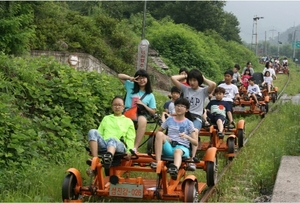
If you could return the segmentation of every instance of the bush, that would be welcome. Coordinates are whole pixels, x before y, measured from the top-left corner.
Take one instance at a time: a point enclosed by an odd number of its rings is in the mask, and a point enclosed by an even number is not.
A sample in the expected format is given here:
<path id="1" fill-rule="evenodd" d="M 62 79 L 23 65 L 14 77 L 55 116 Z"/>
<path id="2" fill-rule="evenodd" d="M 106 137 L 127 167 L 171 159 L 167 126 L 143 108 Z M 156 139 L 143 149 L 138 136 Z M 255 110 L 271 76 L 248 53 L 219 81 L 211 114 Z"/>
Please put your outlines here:
<path id="1" fill-rule="evenodd" d="M 124 92 L 123 87 L 119 81 L 114 77 L 93 72 L 78 72 L 68 66 L 62 65 L 53 59 L 45 58 L 11 58 L 1 54 L 0 59 L 1 94 L 0 98 L 2 107 L 0 111 L 0 115 L 2 127 L 0 131 L 2 134 L 0 145 L 0 155 L 1 157 L 0 166 L 4 167 L 12 164 L 24 164 L 29 163 L 31 159 L 38 158 L 52 160 L 59 162 L 64 160 L 68 153 L 65 149 L 72 148 L 80 148 L 86 142 L 85 138 L 89 129 L 93 128 L 97 128 L 103 116 L 110 112 L 110 103 L 113 96 Z"/>

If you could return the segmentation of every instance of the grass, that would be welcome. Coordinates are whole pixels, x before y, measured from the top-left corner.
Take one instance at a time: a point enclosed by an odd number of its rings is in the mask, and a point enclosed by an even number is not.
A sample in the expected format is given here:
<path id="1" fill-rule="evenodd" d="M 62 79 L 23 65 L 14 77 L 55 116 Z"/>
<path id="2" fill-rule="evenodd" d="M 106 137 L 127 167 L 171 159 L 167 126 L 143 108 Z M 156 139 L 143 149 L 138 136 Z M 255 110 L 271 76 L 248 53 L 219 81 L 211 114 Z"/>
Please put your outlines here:
<path id="1" fill-rule="evenodd" d="M 271 192 L 273 187 L 282 155 L 300 155 L 300 138 L 296 135 L 300 132 L 299 125 L 300 115 L 296 112 L 300 112 L 300 106 L 287 103 L 280 105 L 275 102 L 275 109 L 271 112 L 267 114 L 262 127 L 255 133 L 241 151 L 240 155 L 233 160 L 233 164 L 229 171 L 221 180 L 217 187 L 217 191 L 210 201 L 247 202 L 251 201 L 261 194 L 266 194 Z M 88 166 L 84 163 L 89 157 L 85 150 L 79 151 L 75 151 L 71 149 L 67 149 L 70 153 L 70 159 L 63 163 L 58 164 L 46 163 L 42 164 L 37 159 L 30 167 L 23 169 L 18 169 L 13 173 L 3 175 L 1 180 L 11 183 L 11 187 L 3 189 L 0 196 L 1 202 L 61 202 L 61 186 L 67 169 L 73 167 L 79 169 L 86 184 L 89 178 L 84 174 Z M 291 81 L 285 92 L 290 95 L 294 95 L 300 92 L 297 79 L 300 78 L 300 69 L 297 67 L 291 67 Z M 245 119 L 246 123 L 246 137 L 261 119 L 258 115 L 253 115 L 244 117 L 236 115 L 234 120 Z M 278 75 L 278 79 L 274 82 L 281 90 L 287 78 L 287 75 Z M 201 182 L 205 182 L 206 173 L 202 170 L 198 170 L 194 173 Z M 225 166 L 226 161 L 222 153 L 218 153 L 220 171 Z M 153 130 L 155 126 L 151 125 L 147 130 Z M 147 151 L 144 145 L 141 149 L 142 152 Z M 159 99 L 166 99 L 166 96 L 160 96 Z M 159 105 L 164 104 L 161 100 Z M 126 201 L 122 198 L 121 201 Z"/>

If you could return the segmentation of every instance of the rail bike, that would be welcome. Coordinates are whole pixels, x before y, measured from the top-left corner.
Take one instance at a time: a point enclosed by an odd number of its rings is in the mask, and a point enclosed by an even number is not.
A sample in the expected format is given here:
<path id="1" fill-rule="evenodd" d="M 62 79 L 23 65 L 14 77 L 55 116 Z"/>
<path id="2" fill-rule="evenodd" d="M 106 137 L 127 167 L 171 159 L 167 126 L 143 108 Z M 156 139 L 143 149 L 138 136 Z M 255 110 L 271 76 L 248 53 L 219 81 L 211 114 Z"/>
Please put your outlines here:
<path id="1" fill-rule="evenodd" d="M 178 171 L 177 179 L 175 180 L 169 177 L 168 171 L 168 167 L 173 161 L 173 157 L 162 157 L 162 161 L 158 162 L 156 168 L 152 168 L 149 163 L 153 162 L 153 157 L 142 153 L 136 154 L 132 151 L 132 160 L 125 160 L 126 154 L 115 154 L 112 164 L 109 168 L 105 168 L 101 160 L 102 156 L 105 152 L 99 152 L 99 157 L 94 157 L 90 163 L 87 171 L 90 181 L 84 185 L 81 172 L 75 168 L 69 168 L 62 184 L 62 196 L 63 202 L 83 202 L 87 197 L 94 196 L 113 198 L 120 197 L 125 198 L 152 199 L 173 201 L 194 202 L 198 201 L 198 194 L 208 186 L 213 186 L 215 183 L 215 158 L 217 149 L 212 147 L 207 150 L 202 160 L 194 164 L 199 168 L 206 172 L 206 182 L 200 182 L 195 175 L 187 175 L 187 165 L 190 161 L 183 159 L 180 169 Z M 150 178 L 150 173 L 156 174 L 154 178 Z M 144 174 L 142 175 L 135 175 L 135 171 Z"/>
<path id="2" fill-rule="evenodd" d="M 280 65 L 276 68 L 275 69 L 275 73 L 278 74 L 289 74 L 289 69 L 287 65 Z"/>
<path id="3" fill-rule="evenodd" d="M 272 92 L 268 93 L 265 88 L 264 90 L 261 85 L 263 82 L 263 74 L 259 72 L 255 72 L 252 77 L 254 77 L 254 83 L 260 86 L 262 96 L 258 98 L 258 105 L 252 97 L 248 97 L 247 92 L 247 90 L 243 87 L 239 88 L 240 97 L 239 99 L 235 99 L 233 103 L 233 114 L 240 114 L 244 115 L 251 114 L 257 114 L 261 116 L 261 118 L 264 118 L 269 109 L 269 106 L 270 96 L 272 96 L 272 101 L 276 100 L 277 98 L 277 88 Z"/>
<path id="4" fill-rule="evenodd" d="M 105 167 L 105 163 L 102 156 L 106 153 L 106 150 L 97 152 L 100 155 L 87 162 L 88 166 L 86 173 L 87 179 L 77 168 L 69 168 L 62 184 L 62 198 L 63 202 L 83 202 L 91 197 L 108 198 L 108 199 L 117 198 L 127 199 L 148 200 L 152 199 L 169 201 L 198 202 L 198 196 L 204 189 L 215 185 L 217 176 L 216 171 L 216 157 L 217 149 L 214 147 L 207 149 L 201 161 L 194 161 L 183 157 L 176 179 L 169 174 L 169 167 L 174 161 L 174 157 L 161 157 L 161 161 L 157 162 L 156 168 L 150 164 L 156 160 L 154 145 L 155 135 L 155 131 L 149 131 L 144 134 L 150 136 L 147 140 L 147 153 L 136 153 L 131 150 L 132 156 L 130 160 L 126 159 L 126 154 L 120 153 L 116 153 L 113 157 L 112 163 L 109 167 Z M 206 180 L 200 180 L 193 174 L 188 173 L 188 163 L 194 163 L 197 169 L 200 169 L 206 173 Z M 84 179 L 89 181 L 84 183 Z"/>
<path id="5" fill-rule="evenodd" d="M 199 132 L 199 136 L 201 141 L 201 143 L 198 148 L 199 151 L 205 151 L 211 147 L 216 147 L 218 152 L 224 152 L 224 155 L 230 160 L 232 160 L 235 156 L 235 148 L 239 148 L 243 147 L 244 138 L 245 130 L 245 122 L 244 120 L 240 120 L 236 123 L 238 124 L 226 122 L 225 121 L 223 133 L 224 137 L 220 137 L 219 138 L 217 125 L 215 125 L 203 126 Z M 205 138 L 205 137 L 209 138 L 207 142 Z"/>

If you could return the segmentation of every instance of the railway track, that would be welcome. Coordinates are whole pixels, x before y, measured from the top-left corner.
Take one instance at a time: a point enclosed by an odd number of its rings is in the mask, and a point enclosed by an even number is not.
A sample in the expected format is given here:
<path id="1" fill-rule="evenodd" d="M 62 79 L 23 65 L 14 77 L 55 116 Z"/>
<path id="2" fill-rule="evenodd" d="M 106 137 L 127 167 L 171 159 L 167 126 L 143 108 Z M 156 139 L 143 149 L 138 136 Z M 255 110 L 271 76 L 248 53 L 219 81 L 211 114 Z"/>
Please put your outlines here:
<path id="1" fill-rule="evenodd" d="M 218 181 L 224 176 L 233 163 L 231 160 L 223 169 L 218 175 L 217 180 L 215 185 L 207 189 L 201 198 L 199 202 L 208 202 L 209 198 L 213 195 L 216 190 L 217 184 L 218 186 Z M 248 141 L 254 134 L 257 131 L 264 121 L 264 119 L 261 119 L 254 129 L 252 130 L 244 141 L 244 147 Z M 290 75 L 288 75 L 288 78 L 284 86 L 278 95 L 278 99 L 276 100 L 279 100 L 282 95 L 283 95 L 284 91 L 289 83 L 290 79 Z M 271 106 L 270 105 L 269 112 L 272 112 L 273 108 L 277 105 L 278 105 L 278 101 Z M 234 156 L 237 157 L 241 151 L 239 149 Z"/>

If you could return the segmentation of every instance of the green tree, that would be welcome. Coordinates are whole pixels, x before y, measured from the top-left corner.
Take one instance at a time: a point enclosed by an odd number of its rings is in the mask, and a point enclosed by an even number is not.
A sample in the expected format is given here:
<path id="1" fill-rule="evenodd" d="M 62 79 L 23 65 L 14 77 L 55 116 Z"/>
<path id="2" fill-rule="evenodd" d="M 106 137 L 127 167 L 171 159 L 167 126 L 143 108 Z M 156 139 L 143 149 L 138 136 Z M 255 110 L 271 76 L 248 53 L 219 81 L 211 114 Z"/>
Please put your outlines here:
<path id="1" fill-rule="evenodd" d="M 233 14 L 226 13 L 223 9 L 225 2 L 221 1 L 148 1 L 147 4 L 147 12 L 156 19 L 160 20 L 168 16 L 173 19 L 176 24 L 186 24 L 194 28 L 199 31 L 203 32 L 206 30 L 214 30 L 221 35 L 224 39 L 228 40 L 232 40 L 241 43 L 239 35 L 240 30 L 238 29 L 239 24 L 236 18 Z M 133 14 L 143 12 L 144 2 L 129 2 L 125 1 L 123 2 L 103 2 L 102 7 L 108 12 L 110 16 L 118 18 L 129 18 Z"/>
<path id="2" fill-rule="evenodd" d="M 239 23 L 236 17 L 231 13 L 225 13 L 224 16 L 224 23 L 222 27 L 222 29 L 220 34 L 224 39 L 228 41 L 230 40 L 235 41 L 239 43 L 242 43 L 241 37 L 239 35 L 240 32 Z"/>
<path id="3" fill-rule="evenodd" d="M 4 53 L 18 55 L 30 52 L 30 45 L 29 47 L 30 38 L 34 37 L 35 31 L 35 27 L 32 23 L 34 17 L 33 10 L 30 3 L 26 2 L 2 1 L 0 4 L 0 48 Z"/>

